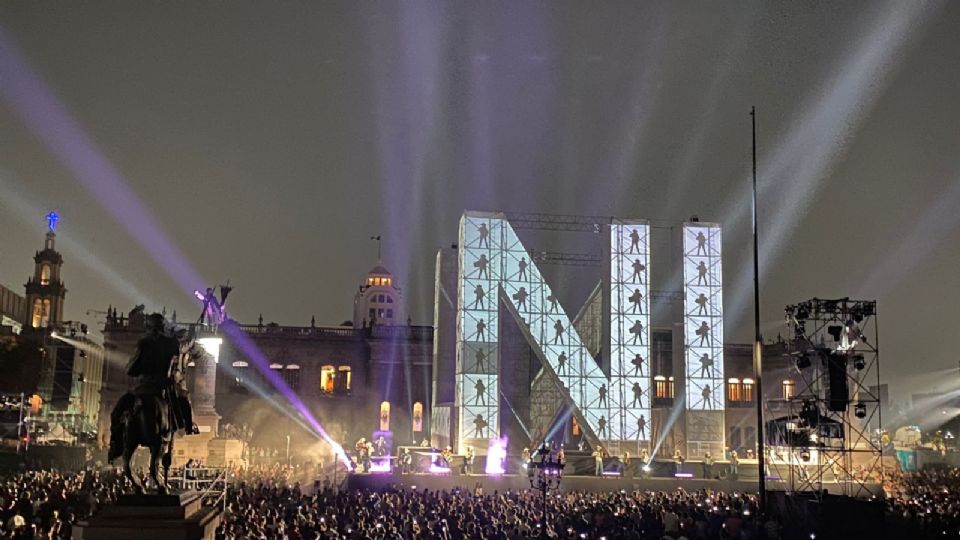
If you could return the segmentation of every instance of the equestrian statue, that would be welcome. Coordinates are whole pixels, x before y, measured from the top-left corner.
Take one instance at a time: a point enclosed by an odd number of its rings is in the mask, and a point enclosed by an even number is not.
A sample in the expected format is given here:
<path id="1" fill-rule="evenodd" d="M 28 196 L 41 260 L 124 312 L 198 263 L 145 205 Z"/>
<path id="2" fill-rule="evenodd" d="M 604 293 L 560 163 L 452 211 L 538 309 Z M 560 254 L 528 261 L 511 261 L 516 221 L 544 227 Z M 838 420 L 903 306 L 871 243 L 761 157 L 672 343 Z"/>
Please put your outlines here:
<path id="1" fill-rule="evenodd" d="M 146 318 L 147 335 L 138 342 L 137 349 L 127 367 L 127 374 L 136 379 L 136 386 L 119 400 L 111 415 L 111 438 L 108 456 L 109 462 L 122 457 L 125 476 L 130 479 L 137 494 L 143 493 L 144 487 L 131 471 L 131 459 L 139 446 L 148 447 L 150 454 L 150 476 L 154 483 L 158 494 L 168 494 L 167 474 L 172 461 L 174 435 L 179 431 L 189 434 L 199 433 L 193 421 L 186 383 L 186 369 L 189 359 L 205 353 L 196 343 L 193 327 L 189 330 L 167 331 L 163 315 L 154 312 Z M 162 463 L 162 476 L 158 469 Z"/>

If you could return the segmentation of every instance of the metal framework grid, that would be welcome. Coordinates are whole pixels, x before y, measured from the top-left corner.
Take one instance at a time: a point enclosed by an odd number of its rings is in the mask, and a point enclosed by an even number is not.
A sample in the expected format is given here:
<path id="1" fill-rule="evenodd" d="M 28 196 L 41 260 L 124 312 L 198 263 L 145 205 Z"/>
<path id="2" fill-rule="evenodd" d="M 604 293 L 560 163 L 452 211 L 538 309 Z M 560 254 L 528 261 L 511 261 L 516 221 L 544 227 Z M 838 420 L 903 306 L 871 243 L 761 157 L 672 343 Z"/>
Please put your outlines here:
<path id="1" fill-rule="evenodd" d="M 616 220 L 610 226 L 610 341 L 609 345 L 611 373 L 610 439 L 621 440 L 650 441 L 650 436 L 651 379 L 649 370 L 650 350 L 650 228 L 645 221 L 626 221 Z"/>
<path id="2" fill-rule="evenodd" d="M 499 299 L 504 297 L 526 327 L 522 329 L 546 365 L 561 383 L 568 397 L 599 437 L 608 432 L 607 378 L 587 349 L 560 303 L 503 214 L 468 212 L 461 218 L 459 275 L 460 299 L 458 303 L 457 340 L 456 401 L 460 415 L 459 430 L 461 450 L 467 441 L 478 448 L 486 448 L 486 439 L 499 436 L 499 392 L 497 379 L 499 371 Z"/>
<path id="3" fill-rule="evenodd" d="M 717 224 L 695 222 L 683 224 L 684 322 L 686 381 L 686 406 L 688 410 L 709 411 L 723 411 L 725 406 L 723 340 L 722 253 L 721 227 Z"/>
<path id="4" fill-rule="evenodd" d="M 769 460 L 770 472 L 785 482 L 790 491 L 811 491 L 820 496 L 825 484 L 836 483 L 844 495 L 858 497 L 872 494 L 866 483 L 883 483 L 882 449 L 879 434 L 882 427 L 879 395 L 872 390 L 880 388 L 879 356 L 876 302 L 848 299 L 827 300 L 814 298 L 785 308 L 786 321 L 793 338 L 789 343 L 790 354 L 799 362 L 795 365 L 795 393 L 790 399 L 766 400 L 764 409 L 768 427 L 772 417 L 779 415 L 788 421 L 779 424 L 766 436 L 771 446 Z M 848 388 L 847 405 L 843 411 L 830 411 L 828 354 L 842 369 Z M 871 434 L 871 426 L 875 426 L 876 432 Z"/>

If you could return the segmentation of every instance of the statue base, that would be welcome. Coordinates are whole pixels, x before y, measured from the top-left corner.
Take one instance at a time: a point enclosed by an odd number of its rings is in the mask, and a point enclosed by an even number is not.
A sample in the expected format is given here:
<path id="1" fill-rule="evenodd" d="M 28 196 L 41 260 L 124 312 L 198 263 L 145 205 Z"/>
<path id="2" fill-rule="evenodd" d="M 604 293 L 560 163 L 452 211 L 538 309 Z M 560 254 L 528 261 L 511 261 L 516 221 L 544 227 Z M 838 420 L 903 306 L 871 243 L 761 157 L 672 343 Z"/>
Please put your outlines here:
<path id="1" fill-rule="evenodd" d="M 73 540 L 118 540 L 134 538 L 138 540 L 213 540 L 222 517 L 220 507 L 202 507 L 200 495 L 194 491 L 181 494 L 167 495 L 122 495 L 116 503 L 105 507 L 88 520 L 80 522 L 73 527 Z"/>

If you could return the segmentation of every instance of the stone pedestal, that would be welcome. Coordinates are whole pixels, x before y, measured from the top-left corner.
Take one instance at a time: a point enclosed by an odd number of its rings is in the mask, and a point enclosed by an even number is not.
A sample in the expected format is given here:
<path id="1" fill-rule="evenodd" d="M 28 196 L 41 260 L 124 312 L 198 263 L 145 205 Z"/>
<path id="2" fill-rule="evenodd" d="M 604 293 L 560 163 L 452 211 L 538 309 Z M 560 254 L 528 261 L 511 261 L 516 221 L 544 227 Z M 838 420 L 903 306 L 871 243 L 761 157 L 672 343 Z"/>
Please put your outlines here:
<path id="1" fill-rule="evenodd" d="M 122 496 L 117 503 L 105 507 L 88 520 L 79 522 L 73 529 L 73 540 L 213 540 L 216 530 L 222 518 L 220 507 L 202 507 L 199 494 L 192 492 L 176 495 L 136 495 Z"/>

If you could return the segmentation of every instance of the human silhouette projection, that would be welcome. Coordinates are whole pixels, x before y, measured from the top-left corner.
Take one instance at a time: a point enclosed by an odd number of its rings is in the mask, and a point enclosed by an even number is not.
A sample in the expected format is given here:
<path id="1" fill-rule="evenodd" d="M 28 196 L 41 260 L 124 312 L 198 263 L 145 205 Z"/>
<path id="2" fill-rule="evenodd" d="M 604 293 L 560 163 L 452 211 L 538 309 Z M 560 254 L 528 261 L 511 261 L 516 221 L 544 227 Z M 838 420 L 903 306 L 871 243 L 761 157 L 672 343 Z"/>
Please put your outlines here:
<path id="1" fill-rule="evenodd" d="M 701 261 L 697 266 L 698 276 L 697 285 L 703 285 L 705 286 L 709 284 L 707 279 L 708 269 L 704 261 Z"/>
<path id="2" fill-rule="evenodd" d="M 643 375 L 642 369 L 644 361 L 640 354 L 636 354 L 631 361 L 634 367 L 634 375 Z"/>
<path id="3" fill-rule="evenodd" d="M 697 249 L 696 254 L 700 255 L 702 251 L 702 255 L 707 255 L 707 249 L 706 244 L 707 240 L 703 232 L 698 232 L 696 237 L 697 245 Z"/>
<path id="4" fill-rule="evenodd" d="M 559 374 L 564 373 L 565 369 L 565 365 L 567 357 L 565 352 L 561 352 L 558 358 L 558 369 L 557 373 Z"/>
<path id="5" fill-rule="evenodd" d="M 527 280 L 526 272 L 527 264 L 525 257 L 521 257 L 521 258 L 518 264 L 519 269 L 518 276 L 518 280 Z"/>
<path id="6" fill-rule="evenodd" d="M 550 303 L 549 313 L 557 312 L 559 307 L 558 304 L 558 300 L 555 295 L 552 294 L 547 297 L 547 299 Z"/>
<path id="7" fill-rule="evenodd" d="M 563 331 L 564 333 L 564 326 L 560 320 L 556 320 L 554 326 L 555 332 L 555 336 L 553 342 L 555 345 L 559 339 L 560 344 L 564 344 Z"/>
<path id="8" fill-rule="evenodd" d="M 487 258 L 486 254 L 481 254 L 479 258 L 474 262 L 474 267 L 478 269 L 478 278 L 487 278 L 489 277 L 487 269 L 489 262 Z"/>
<path id="9" fill-rule="evenodd" d="M 601 415 L 598 420 L 598 434 L 597 432 L 598 437 L 607 437 L 606 430 L 606 426 L 607 422 L 605 416 Z"/>
<path id="10" fill-rule="evenodd" d="M 483 349 L 478 349 L 475 356 L 476 366 L 477 371 L 482 372 L 486 372 L 485 365 L 486 355 Z"/>
<path id="11" fill-rule="evenodd" d="M 631 245 L 628 253 L 640 253 L 640 247 L 639 243 L 640 239 L 640 235 L 636 229 L 635 229 L 630 232 Z"/>
<path id="12" fill-rule="evenodd" d="M 484 309 L 485 291 L 481 285 L 477 285 L 474 290 L 475 296 L 475 300 L 473 305 L 473 309 Z"/>
<path id="13" fill-rule="evenodd" d="M 642 406 L 642 390 L 641 386 L 639 382 L 634 382 L 632 389 L 634 398 L 633 401 L 632 406 L 636 407 L 637 406 Z"/>
<path id="14" fill-rule="evenodd" d="M 517 309 L 526 309 L 525 301 L 529 294 L 526 290 L 522 285 L 518 290 L 512 297 L 517 303 Z"/>
<path id="15" fill-rule="evenodd" d="M 632 265 L 633 272 L 632 277 L 632 282 L 642 284 L 643 282 L 642 274 L 645 272 L 646 268 L 640 259 L 636 259 Z"/>
<path id="16" fill-rule="evenodd" d="M 633 339 L 632 344 L 636 345 L 639 342 L 640 345 L 644 345 L 643 334 L 643 326 L 640 320 L 636 320 L 629 330 L 632 335 L 633 333 Z"/>
<path id="17" fill-rule="evenodd" d="M 701 365 L 700 372 L 700 377 L 710 377 L 711 373 L 711 369 L 714 365 L 713 361 L 708 354 L 704 353 L 700 358 L 699 361 Z"/>
<path id="18" fill-rule="evenodd" d="M 637 423 L 637 429 L 638 427 L 637 433 L 638 439 L 646 437 L 646 421 L 645 417 L 642 413 L 638 418 Z"/>
<path id="19" fill-rule="evenodd" d="M 701 393 L 703 400 L 704 407 L 712 408 L 711 397 L 712 391 L 708 385 L 703 385 Z"/>
<path id="20" fill-rule="evenodd" d="M 695 299 L 695 303 L 699 306 L 698 309 L 698 315 L 702 315 L 704 316 L 708 315 L 707 306 L 709 300 L 704 294 L 700 293 L 698 297 Z"/>
<path id="21" fill-rule="evenodd" d="M 700 338 L 699 346 L 709 345 L 709 340 L 710 328 L 706 322 L 702 322 L 700 327 L 695 331 L 696 335 Z"/>
<path id="22" fill-rule="evenodd" d="M 632 304 L 632 313 L 642 312 L 642 308 L 641 304 L 643 297 L 642 293 L 639 289 L 635 289 L 635 290 L 632 294 L 628 299 Z"/>
<path id="23" fill-rule="evenodd" d="M 489 247 L 488 237 L 489 233 L 488 227 L 485 223 L 479 224 L 478 230 L 479 238 L 478 243 L 478 247 Z"/>
<path id="24" fill-rule="evenodd" d="M 483 319 L 481 319 L 477 322 L 476 329 L 476 334 L 477 340 L 485 340 L 485 331 L 486 325 Z"/>
<path id="25" fill-rule="evenodd" d="M 485 398 L 485 393 L 486 387 L 482 380 L 478 379 L 474 387 L 476 392 L 474 405 L 480 404 L 486 405 Z"/>
<path id="26" fill-rule="evenodd" d="M 488 424 L 484 419 L 483 415 L 477 414 L 473 422 L 475 427 L 475 435 L 477 438 L 481 438 L 485 437 L 486 431 Z"/>
<path id="27" fill-rule="evenodd" d="M 606 384 L 601 384 L 598 390 L 599 398 L 599 406 L 607 406 L 607 388 Z"/>

